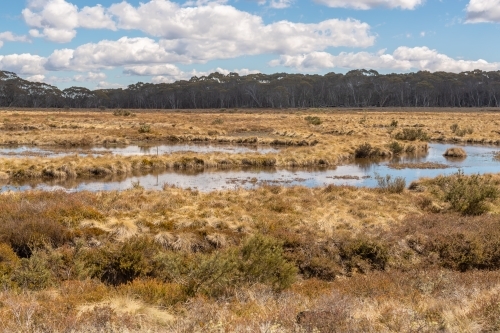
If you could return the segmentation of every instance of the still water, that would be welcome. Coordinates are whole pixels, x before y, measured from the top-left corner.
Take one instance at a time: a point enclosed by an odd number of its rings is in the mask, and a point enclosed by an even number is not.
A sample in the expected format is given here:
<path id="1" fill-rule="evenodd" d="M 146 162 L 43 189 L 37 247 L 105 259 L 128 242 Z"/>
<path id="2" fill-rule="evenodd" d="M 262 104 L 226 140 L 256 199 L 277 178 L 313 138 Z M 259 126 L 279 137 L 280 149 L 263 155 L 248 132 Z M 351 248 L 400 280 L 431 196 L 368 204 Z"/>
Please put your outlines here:
<path id="1" fill-rule="evenodd" d="M 96 156 L 98 155 L 109 154 L 126 156 L 139 155 L 159 155 L 168 154 L 176 152 L 185 152 L 208 153 L 214 152 L 229 153 L 250 153 L 254 152 L 263 154 L 280 152 L 278 148 L 266 146 L 228 145 L 199 143 L 197 144 L 173 144 L 151 145 L 132 145 L 124 147 L 101 147 L 83 148 L 37 147 L 29 146 L 7 147 L 0 147 L 0 157 L 12 157 L 16 158 L 23 157 L 60 157 L 78 154 L 83 156 L 90 155 Z"/>
<path id="2" fill-rule="evenodd" d="M 500 172 L 500 162 L 495 158 L 495 154 L 500 152 L 500 148 L 492 146 L 461 146 L 469 155 L 464 159 L 448 159 L 442 156 L 447 149 L 458 145 L 440 144 L 429 144 L 430 148 L 427 154 L 422 156 L 407 156 L 390 160 L 377 161 L 365 160 L 356 160 L 352 163 L 338 166 L 334 169 L 238 169 L 195 172 L 178 172 L 170 171 L 154 174 L 139 174 L 126 178 L 111 178 L 103 180 L 75 180 L 59 182 L 28 183 L 8 184 L 0 185 L 0 191 L 13 190 L 22 191 L 32 189 L 50 190 L 63 189 L 67 191 L 99 191 L 124 190 L 139 185 L 147 189 L 161 190 L 165 186 L 173 186 L 196 189 L 203 191 L 240 188 L 252 188 L 266 184 L 273 184 L 285 186 L 300 185 L 310 187 L 324 186 L 329 184 L 371 187 L 377 186 L 376 175 L 398 177 L 404 177 L 407 183 L 422 177 L 435 177 L 441 174 L 449 174 L 456 173 L 458 169 L 462 169 L 465 174 L 473 174 L 496 173 Z M 405 163 L 423 163 L 421 162 L 438 163 L 443 166 L 438 169 L 421 169 L 415 168 L 395 169 L 390 166 Z"/>

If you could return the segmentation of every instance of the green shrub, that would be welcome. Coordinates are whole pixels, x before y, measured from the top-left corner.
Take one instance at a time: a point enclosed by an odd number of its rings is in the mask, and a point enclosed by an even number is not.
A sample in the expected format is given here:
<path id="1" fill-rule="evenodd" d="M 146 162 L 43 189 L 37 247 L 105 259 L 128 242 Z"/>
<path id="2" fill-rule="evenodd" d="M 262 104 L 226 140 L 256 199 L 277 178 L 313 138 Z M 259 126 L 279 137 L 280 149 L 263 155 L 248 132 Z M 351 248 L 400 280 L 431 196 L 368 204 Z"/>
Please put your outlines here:
<path id="1" fill-rule="evenodd" d="M 214 125 L 220 125 L 224 123 L 224 120 L 220 118 L 217 118 L 213 120 L 211 124 Z"/>
<path id="2" fill-rule="evenodd" d="M 49 287 L 53 281 L 53 276 L 47 259 L 47 255 L 42 251 L 34 251 L 30 258 L 22 258 L 19 267 L 12 273 L 12 280 L 20 286 L 20 287 L 32 290 L 40 290 Z"/>
<path id="3" fill-rule="evenodd" d="M 466 135 L 467 134 L 467 130 L 465 129 L 460 128 L 456 130 L 455 133 L 458 136 L 462 137 Z"/>
<path id="4" fill-rule="evenodd" d="M 244 279 L 248 282 L 258 282 L 270 284 L 276 289 L 280 290 L 289 287 L 293 282 L 297 272 L 295 267 L 286 261 L 283 255 L 283 250 L 282 243 L 271 237 L 260 235 L 256 235 L 248 239 L 241 249 L 241 260 L 239 269 Z"/>
<path id="5" fill-rule="evenodd" d="M 372 155 L 374 150 L 370 144 L 365 142 L 365 143 L 358 146 L 355 150 L 355 158 L 367 158 L 371 156 Z"/>
<path id="6" fill-rule="evenodd" d="M 148 124 L 141 124 L 138 130 L 139 133 L 150 133 L 151 131 L 151 126 Z"/>
<path id="7" fill-rule="evenodd" d="M 441 177 L 436 180 L 444 192 L 444 200 L 450 203 L 452 209 L 464 215 L 479 215 L 489 210 L 486 204 L 488 200 L 492 200 L 497 198 L 499 194 L 498 188 L 494 183 L 490 176 L 486 175 L 482 176 L 478 174 L 469 176 L 465 176 L 462 170 L 459 170 L 456 174 L 449 176 Z"/>
<path id="8" fill-rule="evenodd" d="M 110 245 L 97 249 L 90 250 L 84 255 L 84 259 L 90 271 L 91 277 L 98 278 L 105 283 L 113 285 L 118 285 L 130 282 L 137 278 L 150 276 L 156 268 L 154 264 L 154 257 L 160 250 L 159 246 L 154 242 L 144 237 L 137 237 L 117 246 Z"/>
<path id="9" fill-rule="evenodd" d="M 297 269 L 284 258 L 282 244 L 278 241 L 271 237 L 257 235 L 248 239 L 240 249 L 234 248 L 209 254 L 184 254 L 168 252 L 157 256 L 157 268 L 156 277 L 163 281 L 181 284 L 185 293 L 191 297 L 199 293 L 211 296 L 218 296 L 233 290 L 235 286 L 245 284 L 262 283 L 270 285 L 277 290 L 288 288 L 294 280 Z"/>
<path id="10" fill-rule="evenodd" d="M 396 133 L 395 138 L 395 139 L 399 140 L 412 141 L 419 140 L 423 141 L 427 141 L 430 139 L 429 138 L 428 134 L 421 129 L 419 127 L 418 129 L 412 128 L 405 128 L 400 132 Z"/>
<path id="11" fill-rule="evenodd" d="M 393 119 L 391 122 L 390 127 L 394 127 L 394 128 L 398 126 L 398 121 Z"/>
<path id="12" fill-rule="evenodd" d="M 113 115 L 116 116 L 131 116 L 132 114 L 129 110 L 125 110 L 120 109 L 113 111 Z"/>
<path id="13" fill-rule="evenodd" d="M 458 124 L 454 124 L 450 126 L 450 128 L 454 134 L 461 137 L 466 135 L 467 134 L 472 134 L 474 131 L 475 130 L 471 127 L 470 126 L 466 128 L 460 128 Z"/>
<path id="14" fill-rule="evenodd" d="M 394 141 L 388 145 L 389 149 L 394 155 L 398 155 L 402 153 L 404 150 L 404 145 L 399 143 L 400 142 Z"/>
<path id="15" fill-rule="evenodd" d="M 375 178 L 376 179 L 378 184 L 378 188 L 386 192 L 393 193 L 402 193 L 404 190 L 406 186 L 406 181 L 404 177 L 400 177 L 392 178 L 389 174 L 384 177 L 380 176 L 381 175 L 376 175 Z"/>
<path id="16" fill-rule="evenodd" d="M 304 118 L 309 124 L 314 125 L 320 125 L 322 122 L 320 118 L 316 116 L 308 116 Z"/>

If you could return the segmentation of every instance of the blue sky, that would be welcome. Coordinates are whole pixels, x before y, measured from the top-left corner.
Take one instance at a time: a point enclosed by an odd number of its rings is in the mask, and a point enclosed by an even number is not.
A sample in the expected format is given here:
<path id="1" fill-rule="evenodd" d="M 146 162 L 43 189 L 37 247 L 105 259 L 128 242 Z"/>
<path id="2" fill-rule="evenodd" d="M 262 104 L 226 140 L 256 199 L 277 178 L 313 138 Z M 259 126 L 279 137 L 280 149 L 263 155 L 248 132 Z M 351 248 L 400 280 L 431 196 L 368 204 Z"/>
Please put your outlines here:
<path id="1" fill-rule="evenodd" d="M 458 72 L 477 69 L 488 70 L 500 70 L 500 0 L 208 0 L 171 1 L 167 0 L 29 0 L 25 1 L 2 1 L 0 24 L 0 69 L 16 72 L 23 78 L 44 82 L 64 88 L 76 85 L 91 88 L 125 87 L 136 82 L 171 82 L 218 71 L 226 74 L 235 70 L 241 74 L 286 72 L 295 73 L 324 74 L 330 72 L 346 72 L 352 69 L 375 69 L 382 73 L 398 73 L 422 70 Z"/>

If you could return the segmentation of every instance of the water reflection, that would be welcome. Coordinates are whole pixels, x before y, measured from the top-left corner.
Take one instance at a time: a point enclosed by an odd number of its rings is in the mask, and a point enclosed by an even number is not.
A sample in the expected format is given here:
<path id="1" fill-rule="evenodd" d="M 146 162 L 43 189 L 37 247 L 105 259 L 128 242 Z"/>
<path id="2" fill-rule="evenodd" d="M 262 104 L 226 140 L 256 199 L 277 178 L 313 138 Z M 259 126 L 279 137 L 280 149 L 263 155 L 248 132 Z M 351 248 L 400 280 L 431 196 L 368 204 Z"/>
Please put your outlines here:
<path id="1" fill-rule="evenodd" d="M 110 154 L 126 156 L 139 155 L 159 155 L 168 154 L 176 152 L 185 152 L 208 153 L 214 152 L 231 153 L 257 153 L 266 154 L 279 152 L 278 148 L 266 146 L 233 145 L 211 144 L 204 143 L 190 144 L 184 144 L 141 145 L 132 145 L 124 147 L 100 147 L 84 148 L 36 147 L 31 146 L 5 147 L 0 148 L 0 157 L 35 157 L 39 156 L 48 157 L 60 157 L 77 154 L 85 156 L 88 155 L 94 155 Z"/>
<path id="2" fill-rule="evenodd" d="M 100 179 L 43 182 L 5 183 L 0 185 L 0 191 L 13 190 L 23 191 L 30 189 L 80 191 L 86 190 L 93 191 L 124 190 L 132 187 L 135 182 L 147 189 L 161 190 L 164 185 L 186 188 L 194 188 L 205 191 L 240 188 L 252 188 L 266 184 L 274 184 L 286 186 L 300 185 L 310 187 L 315 187 L 331 184 L 373 187 L 377 186 L 375 173 L 384 176 L 388 174 L 394 177 L 404 177 L 408 184 L 412 181 L 422 177 L 435 177 L 441 174 L 453 174 L 460 168 L 467 174 L 500 173 L 500 162 L 493 157 L 500 151 L 500 147 L 470 146 L 462 146 L 468 154 L 467 158 L 462 160 L 447 160 L 443 155 L 446 149 L 457 145 L 431 144 L 427 155 L 411 155 L 392 159 L 376 161 L 364 160 L 356 160 L 350 164 L 338 166 L 334 169 L 237 169 L 208 171 L 168 172 L 147 174 L 137 173 L 129 176 L 113 177 Z M 394 163 L 422 163 L 424 162 L 445 164 L 449 167 L 445 169 L 426 169 L 408 168 L 399 170 L 388 167 Z"/>

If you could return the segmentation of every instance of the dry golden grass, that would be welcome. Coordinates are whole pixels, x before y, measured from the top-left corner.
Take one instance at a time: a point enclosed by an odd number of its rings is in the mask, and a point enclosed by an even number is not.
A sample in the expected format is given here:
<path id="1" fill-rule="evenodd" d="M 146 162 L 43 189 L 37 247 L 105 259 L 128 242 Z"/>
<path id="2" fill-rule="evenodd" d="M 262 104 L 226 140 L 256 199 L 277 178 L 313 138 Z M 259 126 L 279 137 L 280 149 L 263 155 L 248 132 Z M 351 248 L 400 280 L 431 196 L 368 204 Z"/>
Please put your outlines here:
<path id="1" fill-rule="evenodd" d="M 29 259 L 24 258 L 14 272 L 14 282 L 34 278 L 46 285 L 40 289 L 30 289 L 18 284 L 5 284 L 10 280 L 3 274 L 4 289 L 0 295 L 0 324 L 3 330 L 15 332 L 210 332 L 214 331 L 289 332 L 349 332 L 369 331 L 378 332 L 472 332 L 495 331 L 500 328 L 499 274 L 494 249 L 488 250 L 484 244 L 500 247 L 497 238 L 498 212 L 476 218 L 460 217 L 447 212 L 447 204 L 431 189 L 430 180 L 426 180 L 427 190 L 394 194 L 378 190 L 340 186 L 317 188 L 265 186 L 251 190 L 218 191 L 209 193 L 167 187 L 161 192 L 134 189 L 121 192 L 79 193 L 50 192 L 2 193 L 2 223 L 12 222 L 8 230 L 20 228 L 36 217 L 48 226 L 31 232 L 44 239 Z M 115 255 L 142 237 L 151 240 L 150 256 L 163 251 L 168 256 L 159 263 L 183 259 L 188 264 L 198 257 L 220 255 L 221 260 L 254 234 L 265 234 L 283 241 L 285 258 L 296 265 L 300 273 L 289 289 L 278 291 L 262 283 L 233 286 L 218 296 L 204 293 L 189 295 L 183 289 L 189 272 L 180 279 L 163 281 L 161 276 L 141 276 L 126 284 L 111 286 L 96 278 L 90 281 L 85 255 Z M 487 265 L 493 270 L 457 272 L 453 267 L 455 257 L 460 258 L 466 244 L 474 246 L 470 263 L 473 267 Z M 66 237 L 57 243 L 58 235 L 46 230 L 53 223 L 59 224 Z M 2 242 L 20 242 L 15 233 L 8 238 L 6 229 L 0 231 Z M 380 258 L 371 259 L 371 251 L 379 251 Z M 438 206 L 440 214 L 427 213 Z M 0 264 L 8 255 L 0 252 Z M 48 274 L 52 277 L 44 283 L 43 274 Z M 440 244 L 449 252 L 438 252 Z M 358 251 L 368 245 L 369 253 Z M 211 286 L 217 291 L 222 281 Z M 382 267 L 374 260 L 386 260 Z M 155 265 L 142 267 L 147 271 Z"/>

